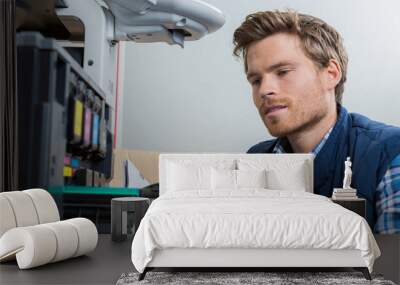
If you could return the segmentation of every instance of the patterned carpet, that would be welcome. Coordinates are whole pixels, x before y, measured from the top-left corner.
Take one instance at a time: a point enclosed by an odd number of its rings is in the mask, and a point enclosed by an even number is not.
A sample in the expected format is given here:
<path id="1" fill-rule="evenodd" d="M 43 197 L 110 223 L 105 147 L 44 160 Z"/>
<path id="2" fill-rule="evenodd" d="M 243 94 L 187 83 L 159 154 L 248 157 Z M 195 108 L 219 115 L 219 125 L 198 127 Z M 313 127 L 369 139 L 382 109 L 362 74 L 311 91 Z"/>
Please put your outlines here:
<path id="1" fill-rule="evenodd" d="M 159 285 L 168 284 L 176 285 L 193 284 L 211 284 L 215 285 L 219 284 L 223 285 L 262 284 L 272 285 L 279 284 L 289 285 L 300 284 L 322 284 L 327 285 L 368 284 L 391 285 L 396 285 L 391 281 L 384 280 L 382 276 L 376 275 L 372 275 L 373 281 L 366 280 L 361 272 L 155 272 L 149 271 L 144 280 L 138 281 L 139 273 L 132 273 L 122 274 L 116 285 L 151 284 L 155 284 Z"/>

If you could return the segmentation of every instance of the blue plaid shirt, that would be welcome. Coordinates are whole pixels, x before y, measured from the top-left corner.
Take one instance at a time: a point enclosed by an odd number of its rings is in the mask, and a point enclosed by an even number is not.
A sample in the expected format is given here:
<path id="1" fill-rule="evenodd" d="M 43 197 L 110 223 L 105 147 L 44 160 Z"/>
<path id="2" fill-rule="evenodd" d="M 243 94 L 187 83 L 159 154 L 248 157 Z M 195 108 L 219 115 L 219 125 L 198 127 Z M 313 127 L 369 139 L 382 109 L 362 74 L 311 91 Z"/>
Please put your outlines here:
<path id="1" fill-rule="evenodd" d="M 374 232 L 389 234 L 400 233 L 400 153 L 391 163 L 377 188 L 376 203 L 377 221 L 374 228 Z M 284 153 L 291 152 L 290 150 L 286 151 L 289 147 L 286 139 L 279 139 L 273 150 L 273 153 Z M 326 134 L 315 148 L 310 152 L 315 156 L 318 154 L 327 140 L 333 128 L 333 126 Z"/>

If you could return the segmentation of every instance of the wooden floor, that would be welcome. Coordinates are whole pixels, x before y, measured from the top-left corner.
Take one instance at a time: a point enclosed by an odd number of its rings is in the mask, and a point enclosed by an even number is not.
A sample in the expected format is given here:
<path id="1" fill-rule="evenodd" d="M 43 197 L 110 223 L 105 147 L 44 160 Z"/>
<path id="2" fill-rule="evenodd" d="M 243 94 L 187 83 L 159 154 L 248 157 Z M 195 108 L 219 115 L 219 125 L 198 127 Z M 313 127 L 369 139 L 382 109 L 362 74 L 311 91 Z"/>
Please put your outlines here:
<path id="1" fill-rule="evenodd" d="M 86 256 L 83 256 L 26 270 L 19 270 L 16 261 L 0 264 L 0 285 L 17 284 L 115 284 L 122 273 L 135 271 L 130 258 L 131 248 L 131 240 L 120 242 L 111 242 L 111 235 L 99 235 L 99 240 L 96 250 Z"/>
<path id="2" fill-rule="evenodd" d="M 111 241 L 111 235 L 99 235 L 99 241 L 96 250 L 88 255 L 46 265 L 32 269 L 26 270 L 19 270 L 16 262 L 0 263 L 0 285 L 19 284 L 115 284 L 122 273 L 135 271 L 131 261 L 131 240 L 127 240 L 119 243 Z M 382 257 L 378 258 L 374 267 L 374 273 L 384 274 L 385 279 L 391 280 L 400 285 L 400 251 L 400 235 L 377 235 L 376 238 L 382 253 Z"/>

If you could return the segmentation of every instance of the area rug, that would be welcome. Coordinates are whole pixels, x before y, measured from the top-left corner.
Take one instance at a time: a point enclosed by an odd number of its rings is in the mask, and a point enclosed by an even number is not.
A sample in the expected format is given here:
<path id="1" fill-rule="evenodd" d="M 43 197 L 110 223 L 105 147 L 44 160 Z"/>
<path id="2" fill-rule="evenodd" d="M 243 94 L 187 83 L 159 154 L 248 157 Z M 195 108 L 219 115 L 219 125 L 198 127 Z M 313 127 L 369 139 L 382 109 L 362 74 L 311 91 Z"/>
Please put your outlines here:
<path id="1" fill-rule="evenodd" d="M 391 285 L 395 285 L 393 281 L 384 280 L 381 275 L 372 275 L 373 281 L 366 280 L 361 272 L 151 272 L 147 273 L 144 280 L 138 281 L 139 273 L 130 273 L 122 274 L 116 284 L 118 285 L 151 284 L 163 285 L 164 284 L 178 285 L 191 284 L 211 284 L 215 285 L 219 284 L 223 285 L 264 284 L 271 285 L 280 284 L 284 285 L 305 284 L 343 285 L 352 284 L 368 284 Z"/>

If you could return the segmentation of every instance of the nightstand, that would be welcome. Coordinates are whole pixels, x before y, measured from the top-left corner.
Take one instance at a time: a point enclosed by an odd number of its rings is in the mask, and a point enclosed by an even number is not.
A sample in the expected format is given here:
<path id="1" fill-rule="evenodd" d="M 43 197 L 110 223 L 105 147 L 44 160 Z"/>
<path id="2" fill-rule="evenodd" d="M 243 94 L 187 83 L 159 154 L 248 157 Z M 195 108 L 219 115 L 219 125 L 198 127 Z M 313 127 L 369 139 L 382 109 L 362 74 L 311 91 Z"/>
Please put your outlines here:
<path id="1" fill-rule="evenodd" d="M 111 236 L 113 241 L 121 241 L 126 240 L 129 236 L 133 238 L 133 236 L 137 230 L 141 221 L 145 214 L 150 204 L 150 199 L 142 197 L 122 197 L 118 198 L 113 198 L 111 201 Z"/>
<path id="2" fill-rule="evenodd" d="M 362 198 L 350 199 L 334 199 L 330 198 L 333 202 L 338 204 L 345 208 L 354 212 L 358 214 L 364 218 L 366 217 L 366 200 Z"/>

